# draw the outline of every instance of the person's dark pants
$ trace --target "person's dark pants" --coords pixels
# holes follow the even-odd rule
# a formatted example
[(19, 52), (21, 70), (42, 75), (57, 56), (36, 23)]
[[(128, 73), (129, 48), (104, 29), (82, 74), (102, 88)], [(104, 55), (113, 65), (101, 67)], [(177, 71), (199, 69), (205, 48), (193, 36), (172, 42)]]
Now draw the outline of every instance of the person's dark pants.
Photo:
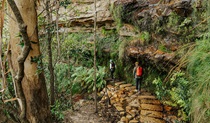
[(114, 70), (111, 69), (111, 78), (114, 79)]
[(142, 78), (140, 77), (138, 78), (136, 78), (136, 90), (140, 91), (141, 89), (141, 84)]

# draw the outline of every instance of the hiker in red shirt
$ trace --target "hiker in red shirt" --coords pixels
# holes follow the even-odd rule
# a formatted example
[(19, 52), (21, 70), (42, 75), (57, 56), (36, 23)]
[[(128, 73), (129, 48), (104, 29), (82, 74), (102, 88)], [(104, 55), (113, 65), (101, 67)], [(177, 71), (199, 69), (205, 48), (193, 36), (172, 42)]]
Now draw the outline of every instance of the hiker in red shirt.
[(133, 74), (136, 82), (136, 89), (138, 92), (139, 94), (141, 89), (141, 87), (140, 89), (141, 85), (143, 70), (143, 69), (141, 66), (140, 67), (138, 62), (135, 62), (135, 66), (133, 70)]

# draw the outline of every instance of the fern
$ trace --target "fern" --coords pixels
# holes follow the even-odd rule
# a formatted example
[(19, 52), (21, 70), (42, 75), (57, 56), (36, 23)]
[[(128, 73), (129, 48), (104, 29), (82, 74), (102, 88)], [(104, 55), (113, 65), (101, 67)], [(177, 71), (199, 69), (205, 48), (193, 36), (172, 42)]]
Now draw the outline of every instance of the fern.
[[(80, 92), (85, 92), (83, 91), (91, 93), (92, 92), (95, 90), (94, 83), (94, 70), (92, 67), (91, 69), (84, 67), (80, 66), (82, 67), (77, 67), (71, 77), (72, 77), (74, 81), (73, 80), (74, 84), (79, 84), (81, 88), (80, 87)], [(97, 79), (96, 79), (97, 81), (96, 86), (98, 90), (100, 90), (104, 87), (105, 83), (104, 76), (105, 78), (105, 67), (98, 66), (98, 70), (96, 75)]]

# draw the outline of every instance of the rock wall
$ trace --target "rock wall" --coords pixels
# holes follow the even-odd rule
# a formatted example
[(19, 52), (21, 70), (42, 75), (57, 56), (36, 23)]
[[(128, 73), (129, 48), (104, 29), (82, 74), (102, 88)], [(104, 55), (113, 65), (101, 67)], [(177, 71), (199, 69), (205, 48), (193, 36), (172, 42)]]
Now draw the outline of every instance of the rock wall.
[[(124, 24), (124, 26), (120, 29), (129, 30), (128, 26), (125, 25), (125, 23), (131, 25), (139, 31), (136, 34), (136, 39), (133, 40), (131, 44), (127, 47), (126, 52), (127, 56), (139, 59), (145, 59), (153, 64), (157, 64), (160, 68), (167, 71), (173, 67), (177, 62), (179, 58), (175, 57), (175, 52), (180, 49), (180, 47), (184, 44), (188, 43), (193, 41), (195, 37), (193, 30), (192, 32), (193, 26), (193, 21), (191, 17), (192, 11), (192, 5), (191, 0), (119, 0), (115, 3), (115, 7), (121, 8), (115, 11), (120, 11), (121, 14), (119, 16)], [(148, 39), (144, 39), (146, 33), (149, 37)], [(119, 33), (122, 34), (130, 34), (128, 33)], [(142, 36), (144, 38), (137, 38)]]
[[(93, 32), (94, 16), (95, 12), (94, 11), (94, 0), (73, 0), (72, 2), (67, 8), (63, 7), (60, 8), (59, 13), (61, 15), (59, 20), (60, 26), (64, 26), (63, 27), (62, 29), (66, 28), (67, 32)], [(96, 6), (97, 18), (97, 28), (104, 27), (107, 29), (111, 29), (115, 28), (114, 21), (111, 15), (110, 8), (111, 4), (112, 4), (117, 0), (97, 0)], [(53, 20), (55, 21), (56, 18), (54, 16)], [(68, 23), (66, 25), (66, 21), (67, 19)]]
[[(120, 37), (132, 37), (133, 39), (126, 47), (124, 56), (131, 57), (135, 59), (144, 59), (152, 64), (158, 64), (160, 68), (167, 71), (172, 68), (176, 64), (178, 60), (174, 52), (180, 49), (182, 45), (193, 41), (196, 37), (193, 31), (194, 22), (191, 16), (193, 9), (191, 0), (97, 0), (96, 8), (97, 16), (97, 22), (98, 34), (101, 28), (109, 30), (116, 29)], [(59, 10), (59, 20), (60, 32), (65, 32), (69, 33), (74, 32), (93, 32), (94, 16), (94, 0), (74, 0), (67, 6), (63, 7), (61, 6)], [(200, 6), (199, 1), (196, 1), (196, 6)], [(53, 16), (53, 22), (57, 21), (56, 20), (56, 16)], [(144, 37), (147, 36), (147, 39)]]

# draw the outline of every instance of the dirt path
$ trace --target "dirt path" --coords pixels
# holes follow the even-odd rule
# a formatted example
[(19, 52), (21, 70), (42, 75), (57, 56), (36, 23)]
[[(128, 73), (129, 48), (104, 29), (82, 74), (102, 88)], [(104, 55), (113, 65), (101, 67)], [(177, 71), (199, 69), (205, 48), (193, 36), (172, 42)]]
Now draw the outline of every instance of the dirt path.
[(65, 115), (64, 123), (111, 123), (107, 121), (106, 120), (106, 119), (102, 117), (98, 116), (98, 114), (94, 113), (95, 111), (95, 107), (94, 102), (89, 100), (89, 101), (81, 99), (81, 100), (76, 103), (75, 106), (75, 111), (69, 110), (64, 113)]
[(172, 107), (163, 105), (155, 96), (143, 89), (142, 90), (141, 94), (135, 92), (135, 86), (121, 82), (117, 82), (113, 85), (109, 85), (101, 92), (102, 98), (98, 105), (99, 109), (99, 110), (98, 114), (95, 114), (95, 106), (93, 101), (87, 100), (82, 99), (75, 104), (75, 111), (68, 110), (64, 113), (65, 115), (64, 123), (141, 123), (173, 123), (179, 120), (177, 116), (177, 112), (173, 110), (173, 108)]

